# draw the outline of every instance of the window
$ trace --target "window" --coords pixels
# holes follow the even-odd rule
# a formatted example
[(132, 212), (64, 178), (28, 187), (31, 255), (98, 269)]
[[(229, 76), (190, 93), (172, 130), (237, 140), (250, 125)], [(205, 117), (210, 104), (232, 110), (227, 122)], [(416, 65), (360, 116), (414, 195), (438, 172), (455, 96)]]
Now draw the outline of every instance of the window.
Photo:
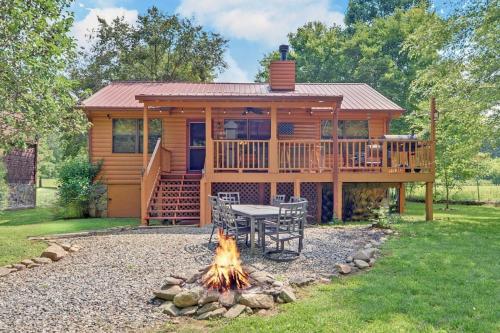
[(271, 129), (270, 120), (262, 119), (240, 120), (233, 120), (229, 119), (224, 121), (224, 129), (225, 139), (232, 140), (266, 140), (270, 139), (270, 135)]
[[(143, 143), (143, 119), (113, 119), (113, 125), (112, 134), (113, 138), (112, 149), (112, 153), (142, 153)], [(149, 122), (148, 148), (148, 152), (152, 154), (157, 141), (161, 137), (162, 131), (162, 126), (161, 119), (150, 119)]]
[[(340, 120), (338, 123), (338, 138), (345, 139), (368, 139), (369, 135), (368, 122), (367, 120), (354, 121), (344, 120)], [(332, 120), (321, 120), (321, 139), (332, 139)]]

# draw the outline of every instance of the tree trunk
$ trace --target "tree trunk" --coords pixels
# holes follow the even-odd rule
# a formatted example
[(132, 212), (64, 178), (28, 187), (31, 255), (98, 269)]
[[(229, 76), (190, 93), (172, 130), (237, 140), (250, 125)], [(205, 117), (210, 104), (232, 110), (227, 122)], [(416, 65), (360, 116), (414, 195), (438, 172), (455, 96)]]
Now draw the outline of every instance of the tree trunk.
[(448, 210), (449, 208), (449, 184), (447, 174), (446, 168), (444, 172), (445, 184), (446, 197), (445, 200), (445, 209)]
[(479, 203), (480, 201), (480, 190), (479, 183), (479, 179), (476, 179), (477, 191), (477, 199)]

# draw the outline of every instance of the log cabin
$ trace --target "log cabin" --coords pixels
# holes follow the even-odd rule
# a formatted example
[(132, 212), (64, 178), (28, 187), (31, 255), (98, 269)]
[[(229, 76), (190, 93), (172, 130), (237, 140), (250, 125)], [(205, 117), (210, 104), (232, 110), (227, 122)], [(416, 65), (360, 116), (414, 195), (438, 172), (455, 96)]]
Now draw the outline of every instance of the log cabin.
[(107, 188), (107, 216), (112, 217), (139, 217), (144, 225), (158, 220), (162, 223), (206, 225), (210, 223), (210, 211), (207, 200), (208, 195), (222, 191), (236, 191), (241, 193), (242, 202), (267, 204), (273, 194), (301, 195), (309, 200), (308, 213), (313, 220), (349, 218), (348, 212), (358, 211), (364, 207), (345, 207), (343, 201), (350, 186), (374, 186), (385, 190), (392, 187), (397, 189), (400, 213), (404, 210), (404, 184), (410, 182), (426, 183), (426, 219), (432, 221), (432, 193), (434, 178), (434, 107), (430, 107), (431, 136), (429, 140), (420, 140), (411, 136), (388, 136), (391, 120), (400, 117), (405, 110), (366, 84), (352, 83), (295, 83), (295, 62), (287, 59), (284, 46), (281, 59), (270, 63), (268, 83), (187, 83), (165, 82), (113, 82), (80, 103), (92, 125), (89, 131), (89, 155), (92, 162), (104, 161), (99, 178)]

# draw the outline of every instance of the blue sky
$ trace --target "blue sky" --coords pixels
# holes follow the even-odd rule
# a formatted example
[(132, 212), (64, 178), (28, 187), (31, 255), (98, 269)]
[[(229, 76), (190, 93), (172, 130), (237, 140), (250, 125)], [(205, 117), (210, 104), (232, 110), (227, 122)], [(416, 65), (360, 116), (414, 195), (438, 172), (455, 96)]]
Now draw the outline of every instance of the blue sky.
[(153, 5), (169, 13), (178, 13), (183, 16), (192, 18), (207, 29), (221, 34), (229, 40), (228, 50), (225, 56), (229, 68), (218, 77), (217, 81), (226, 82), (238, 82), (253, 81), (258, 68), (258, 62), (264, 54), (277, 48), (279, 44), (287, 42), (286, 34), (307, 22), (313, 20), (318, 20), (330, 24), (334, 23), (342, 24), (348, 0), (166, 0), (162, 1), (142, 0), (76, 0), (72, 8), (75, 13), (75, 25), (73, 29), (73, 34), (80, 45), (85, 45), (85, 34), (97, 25), (97, 15), (108, 20), (118, 16), (124, 16), (127, 21), (134, 22), (137, 16)]

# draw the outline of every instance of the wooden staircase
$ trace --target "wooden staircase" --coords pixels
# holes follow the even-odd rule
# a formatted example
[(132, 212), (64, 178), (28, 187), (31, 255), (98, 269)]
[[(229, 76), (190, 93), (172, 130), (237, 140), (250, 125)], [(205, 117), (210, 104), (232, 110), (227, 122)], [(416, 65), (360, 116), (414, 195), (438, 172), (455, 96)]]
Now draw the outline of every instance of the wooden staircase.
[(200, 218), (200, 184), (201, 174), (167, 173), (162, 172), (159, 176), (152, 195), (148, 208), (148, 220), (158, 220), (163, 224), (190, 225), (195, 225), (199, 224)]

